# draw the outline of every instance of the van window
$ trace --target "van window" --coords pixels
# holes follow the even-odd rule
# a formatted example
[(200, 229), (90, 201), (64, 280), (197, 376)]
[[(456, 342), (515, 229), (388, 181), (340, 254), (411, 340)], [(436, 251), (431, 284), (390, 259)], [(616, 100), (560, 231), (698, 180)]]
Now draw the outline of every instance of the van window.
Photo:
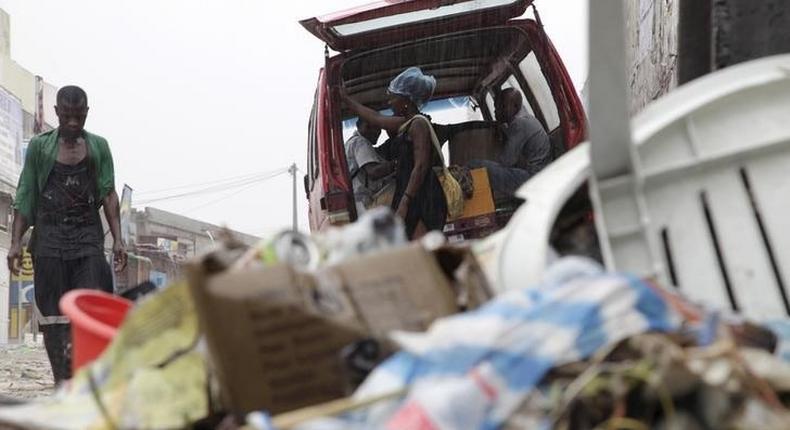
[(559, 112), (547, 80), (538, 62), (534, 52), (532, 52), (520, 63), (519, 67), (527, 82), (531, 91), (534, 96), (545, 119), (548, 130), (550, 132), (556, 129), (560, 124)]
[(433, 20), (447, 19), (455, 16), (467, 14), (471, 12), (480, 11), (506, 6), (515, 3), (515, 0), (478, 0), (470, 1), (466, 1), (454, 2), (429, 9), (408, 12), (375, 18), (357, 22), (345, 24), (340, 24), (333, 27), (335, 33), (342, 36), (348, 36), (421, 22)]
[[(345, 144), (356, 131), (356, 125), (358, 117), (354, 116), (354, 117), (349, 118), (342, 121), (342, 133), (343, 137), (344, 147), (345, 149)], [(388, 137), (386, 132), (382, 131), (380, 136), (378, 142), (374, 142), (374, 145), (384, 142)], [(385, 115), (393, 115), (389, 110), (380, 112)]]
[(314, 182), (318, 175), (318, 163), (316, 135), (315, 131), (316, 123), (317, 99), (314, 103), (312, 108), (308, 125), (308, 158), (307, 162), (308, 166), (308, 172), (310, 172), (310, 185)]
[[(432, 100), (422, 107), (421, 111), (430, 116), (433, 123), (438, 124), (451, 124), (469, 121), (473, 121), (484, 120), (483, 115), (481, 110), (472, 98), (467, 96), (456, 97)], [(353, 117), (343, 120), (342, 125), (344, 143), (349, 139), (356, 129), (356, 123), (357, 117)], [(383, 115), (394, 115), (390, 109), (379, 111)], [(384, 142), (388, 137), (386, 133), (382, 133), (378, 143)]]
[(493, 95), (492, 95), (491, 91), (487, 91), (486, 94), (485, 98), (485, 102), (492, 120), (494, 119), (495, 111), (495, 103)]
[(437, 124), (449, 124), (462, 122), (483, 120), (482, 113), (473, 98), (466, 96), (454, 97), (430, 101), (422, 109), (423, 112), (431, 116), (432, 121)]
[[(422, 113), (429, 115), (433, 124), (455, 124), (470, 121), (480, 121), (484, 120), (482, 110), (472, 98), (468, 96), (462, 96), (433, 100), (429, 101), (426, 105), (421, 108)], [(343, 141), (346, 143), (356, 130), (356, 123), (357, 117), (346, 118), (342, 123)], [(447, 145), (443, 145), (442, 150), (445, 160), (449, 160), (449, 149)], [(388, 139), (387, 132), (382, 132), (379, 138), (378, 144), (382, 143)], [(384, 115), (394, 115), (390, 109), (386, 109), (379, 112)], [(490, 109), (493, 109), (492, 104)]]

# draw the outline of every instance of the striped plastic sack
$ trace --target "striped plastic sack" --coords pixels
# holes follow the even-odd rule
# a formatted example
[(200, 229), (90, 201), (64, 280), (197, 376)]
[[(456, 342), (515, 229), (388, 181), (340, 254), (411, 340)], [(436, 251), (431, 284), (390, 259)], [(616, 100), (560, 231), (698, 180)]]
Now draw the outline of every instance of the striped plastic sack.
[(393, 336), (404, 350), (376, 369), (359, 391), (358, 395), (365, 396), (406, 386), (411, 387), (407, 398), (387, 421), (386, 428), (422, 430), (449, 429), (498, 429), (551, 368), (587, 358), (599, 350), (633, 335), (650, 331), (673, 331), (679, 328), (682, 318), (668, 306), (652, 287), (638, 279), (624, 275), (602, 273), (594, 264), (577, 258), (561, 259), (550, 271), (544, 284), (537, 287), (508, 293), (475, 311), (439, 320), (424, 334), (397, 333)]

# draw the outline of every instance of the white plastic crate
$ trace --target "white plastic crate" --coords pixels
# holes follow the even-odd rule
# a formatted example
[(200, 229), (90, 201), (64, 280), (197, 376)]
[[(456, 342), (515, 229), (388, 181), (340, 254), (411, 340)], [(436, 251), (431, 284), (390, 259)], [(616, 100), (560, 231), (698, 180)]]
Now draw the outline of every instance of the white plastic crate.
[[(602, 179), (597, 173), (591, 183), (591, 192), (605, 261), (609, 269), (628, 271), (647, 277), (655, 277), (663, 283), (676, 286), (688, 295), (716, 306), (738, 309), (747, 315), (759, 318), (790, 316), (790, 174), (790, 56), (778, 56), (754, 61), (717, 72), (689, 84), (650, 105), (633, 123), (633, 144), (629, 145), (630, 172)], [(596, 142), (592, 142), (592, 152), (597, 150)]]

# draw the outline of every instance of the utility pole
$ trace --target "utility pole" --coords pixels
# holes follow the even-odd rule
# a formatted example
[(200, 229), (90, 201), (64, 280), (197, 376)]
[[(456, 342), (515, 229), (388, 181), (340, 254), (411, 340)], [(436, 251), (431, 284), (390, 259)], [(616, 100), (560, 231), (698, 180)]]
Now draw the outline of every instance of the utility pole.
[(292, 228), (294, 232), (298, 231), (297, 203), (297, 167), (296, 163), (293, 163), (288, 170), (292, 177), (292, 208), (293, 224)]

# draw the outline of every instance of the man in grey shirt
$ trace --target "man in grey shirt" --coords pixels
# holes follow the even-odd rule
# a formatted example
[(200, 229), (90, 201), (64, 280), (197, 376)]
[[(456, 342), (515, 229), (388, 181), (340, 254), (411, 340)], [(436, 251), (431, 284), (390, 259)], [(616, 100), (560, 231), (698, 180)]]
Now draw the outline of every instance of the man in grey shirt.
[(488, 173), (490, 184), (495, 197), (512, 196), (521, 185), (551, 162), (551, 145), (548, 135), (540, 122), (533, 116), (529, 114), (523, 105), (522, 93), (512, 88), (507, 88), (500, 93), (495, 102), (495, 111), (496, 120), (503, 124), (504, 138), (504, 146), (498, 161), (488, 160), (471, 160), (468, 167), (473, 168), (485, 167)]
[(358, 215), (371, 206), (377, 193), (384, 188), (394, 171), (396, 163), (385, 160), (381, 155), (377, 153), (373, 145), (376, 143), (381, 133), (381, 129), (369, 124), (360, 118), (357, 122), (357, 130), (346, 143), (346, 156), (357, 206)]

